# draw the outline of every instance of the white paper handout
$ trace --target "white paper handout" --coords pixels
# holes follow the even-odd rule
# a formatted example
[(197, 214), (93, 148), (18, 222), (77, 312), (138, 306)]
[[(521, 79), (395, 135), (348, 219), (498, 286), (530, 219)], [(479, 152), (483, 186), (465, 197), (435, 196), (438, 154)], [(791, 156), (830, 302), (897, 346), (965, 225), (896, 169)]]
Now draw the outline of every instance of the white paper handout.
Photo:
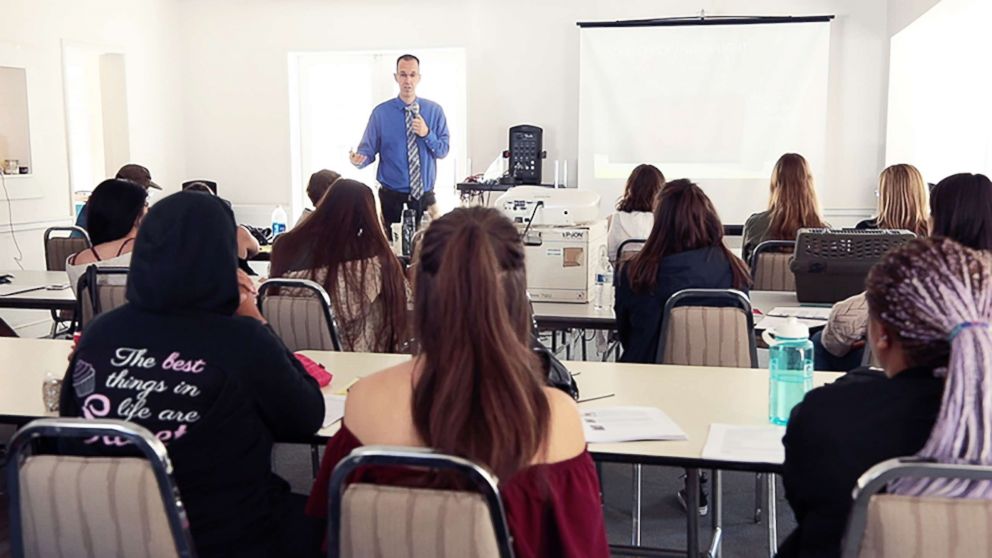
[(801, 319), (828, 320), (832, 307), (828, 306), (824, 307), (814, 307), (804, 306), (802, 307), (776, 307), (767, 313), (768, 316), (779, 317), (785, 317), (794, 316)]
[(753, 426), (722, 424), (710, 424), (709, 434), (702, 453), (703, 459), (756, 463), (769, 463), (780, 464), (784, 462), (784, 447), (782, 443), (782, 438), (785, 432), (785, 427), (773, 425)]
[(625, 406), (621, 407), (606, 407), (582, 411), (583, 426), (587, 442), (592, 443), (603, 443), (648, 440), (684, 440), (688, 437), (677, 424), (660, 409), (649, 407)]
[(345, 403), (346, 396), (331, 394), (324, 394), (325, 412), (324, 420), (322, 426), (326, 427), (342, 419), (344, 415)]

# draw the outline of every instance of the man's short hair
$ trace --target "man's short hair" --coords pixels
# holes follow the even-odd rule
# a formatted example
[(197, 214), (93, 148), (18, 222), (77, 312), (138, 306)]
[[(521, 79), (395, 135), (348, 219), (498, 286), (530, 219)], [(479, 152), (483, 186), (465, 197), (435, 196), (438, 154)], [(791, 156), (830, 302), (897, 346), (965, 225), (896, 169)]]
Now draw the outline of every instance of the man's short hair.
[(418, 68), (420, 64), (419, 58), (411, 54), (404, 54), (397, 58), (396, 64), (397, 69), (399, 64), (401, 61), (413, 61), (417, 62)]

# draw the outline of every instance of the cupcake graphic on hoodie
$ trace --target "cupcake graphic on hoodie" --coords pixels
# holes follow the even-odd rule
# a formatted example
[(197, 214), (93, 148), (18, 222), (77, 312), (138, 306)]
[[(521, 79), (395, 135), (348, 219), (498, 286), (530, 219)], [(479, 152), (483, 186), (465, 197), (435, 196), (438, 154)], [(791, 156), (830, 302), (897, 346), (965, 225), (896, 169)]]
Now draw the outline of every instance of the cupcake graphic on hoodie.
[(95, 391), (95, 368), (90, 364), (78, 358), (74, 368), (72, 377), (74, 390), (78, 398), (82, 399), (91, 394)]

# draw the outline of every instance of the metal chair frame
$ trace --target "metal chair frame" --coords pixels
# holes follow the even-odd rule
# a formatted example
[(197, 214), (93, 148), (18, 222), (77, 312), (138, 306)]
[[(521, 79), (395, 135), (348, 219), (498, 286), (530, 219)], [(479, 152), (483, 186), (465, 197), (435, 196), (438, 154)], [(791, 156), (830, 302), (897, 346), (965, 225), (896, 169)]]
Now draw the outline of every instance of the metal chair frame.
[[(641, 239), (632, 238), (622, 241), (617, 249), (615, 256), (615, 260), (618, 266), (622, 255), (626, 246), (635, 244), (639, 244), (644, 245), (647, 241), (647, 239)], [(616, 272), (614, 275), (614, 284), (616, 281)]]
[[(658, 350), (655, 363), (663, 364), (665, 345), (666, 329), (669, 325), (672, 312), (676, 307), (692, 305), (685, 302), (697, 299), (722, 299), (731, 303), (729, 307), (739, 308), (745, 313), (748, 335), (749, 355), (751, 368), (758, 368), (756, 343), (752, 310), (749, 298), (743, 292), (733, 289), (684, 289), (673, 294), (665, 303), (659, 337)], [(713, 307), (710, 303), (702, 306)]]
[(330, 478), (328, 500), (328, 522), (327, 541), (329, 558), (339, 558), (341, 539), (340, 535), (342, 502), (348, 479), (357, 468), (369, 466), (399, 466), (451, 471), (461, 474), (485, 498), (501, 558), (510, 558), (514, 556), (511, 535), (498, 488), (498, 479), (484, 468), (466, 459), (441, 453), (425, 448), (378, 446), (368, 446), (355, 449), (335, 467)]
[(931, 478), (981, 480), (992, 481), (992, 467), (988, 466), (949, 464), (932, 462), (912, 457), (904, 457), (886, 460), (872, 467), (859, 478), (855, 487), (852, 491), (853, 502), (844, 539), (842, 545), (842, 557), (847, 558), (857, 558), (864, 536), (870, 500), (875, 495), (886, 488), (890, 482), (902, 478)]
[[(87, 249), (92, 248), (92, 243), (87, 231), (81, 227), (73, 226), (56, 226), (45, 229), (43, 239), (46, 267), (47, 271), (64, 271), (65, 266), (61, 269), (54, 269), (49, 265), (50, 245), (50, 240), (53, 240), (53, 233), (64, 232), (68, 232), (70, 237), (57, 237), (60, 238), (70, 238), (73, 233), (80, 233), (85, 241)], [(50, 337), (57, 337), (59, 324), (64, 322), (59, 318), (59, 311), (55, 310), (50, 310), (53, 322)], [(72, 324), (70, 320), (70, 329)]]
[(794, 254), (796, 245), (796, 241), (784, 240), (767, 240), (758, 244), (753, 251), (748, 262), (748, 264), (753, 278), (755, 276), (759, 260), (759, 256), (764, 253), (777, 251), (781, 248), (791, 248)]
[[(263, 301), (269, 290), (280, 287), (305, 289), (310, 291), (321, 301), (325, 319), (328, 326), (333, 348), (336, 351), (342, 351), (337, 325), (329, 295), (318, 283), (305, 279), (279, 278), (273, 278), (267, 280), (260, 285), (258, 291), (257, 304), (259, 311), (264, 313), (263, 306)], [(285, 296), (283, 295), (270, 295), (274, 296)]]
[(123, 275), (127, 276), (129, 269), (124, 267), (102, 267), (94, 264), (89, 266), (79, 278), (76, 290), (77, 297), (72, 330), (78, 331), (87, 324), (82, 324), (83, 314), (83, 296), (88, 297), (93, 313), (90, 319), (94, 319), (104, 311), (99, 297), (100, 278)]
[(178, 556), (185, 558), (196, 556), (188, 526), (189, 522), (177, 488), (172, 478), (173, 468), (164, 444), (145, 428), (134, 423), (115, 419), (46, 418), (32, 421), (18, 431), (11, 441), (7, 464), (7, 473), (9, 497), (10, 531), (12, 555), (19, 558), (25, 554), (22, 519), (20, 513), (20, 469), (24, 462), (32, 453), (34, 443), (45, 438), (88, 438), (96, 436), (116, 436), (129, 442), (149, 461), (156, 479)]

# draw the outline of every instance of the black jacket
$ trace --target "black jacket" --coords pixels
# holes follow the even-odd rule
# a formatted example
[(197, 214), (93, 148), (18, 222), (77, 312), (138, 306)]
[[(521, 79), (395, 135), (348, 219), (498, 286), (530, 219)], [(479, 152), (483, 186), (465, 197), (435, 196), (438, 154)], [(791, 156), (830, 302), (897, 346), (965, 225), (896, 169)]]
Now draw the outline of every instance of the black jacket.
[(943, 379), (935, 378), (930, 368), (907, 369), (889, 380), (879, 371), (856, 369), (831, 384), (812, 390), (792, 412), (783, 441), (785, 448), (784, 481), (787, 497), (799, 525), (779, 549), (778, 557), (838, 557), (852, 501), (852, 491), (858, 478), (872, 466), (887, 459), (913, 455), (922, 448), (929, 436), (939, 411), (943, 390)]
[[(187, 511), (194, 542), (200, 556), (261, 556), (281, 554), (275, 539), (287, 509), (288, 485), (270, 471), (273, 439), (302, 439), (318, 430), (323, 420), (323, 399), (317, 385), (269, 328), (254, 319), (232, 316), (238, 304), (235, 228), (232, 213), (219, 199), (195, 193), (179, 193), (163, 199), (152, 208), (140, 228), (133, 253), (127, 287), (128, 304), (95, 318), (84, 332), (64, 380), (60, 410), (63, 415), (130, 419), (146, 427), (165, 443), (174, 467), (174, 476)], [(102, 449), (115, 453), (128, 450), (110, 445)]]
[(651, 293), (636, 293), (631, 290), (626, 268), (622, 267), (616, 288), (615, 307), (616, 319), (619, 338), (624, 350), (620, 358), (622, 362), (655, 363), (665, 304), (672, 295), (681, 290), (692, 288), (716, 288), (727, 289), (733, 287), (733, 276), (730, 263), (721, 249), (717, 247), (709, 247), (670, 255), (662, 259), (658, 268), (656, 285)]

